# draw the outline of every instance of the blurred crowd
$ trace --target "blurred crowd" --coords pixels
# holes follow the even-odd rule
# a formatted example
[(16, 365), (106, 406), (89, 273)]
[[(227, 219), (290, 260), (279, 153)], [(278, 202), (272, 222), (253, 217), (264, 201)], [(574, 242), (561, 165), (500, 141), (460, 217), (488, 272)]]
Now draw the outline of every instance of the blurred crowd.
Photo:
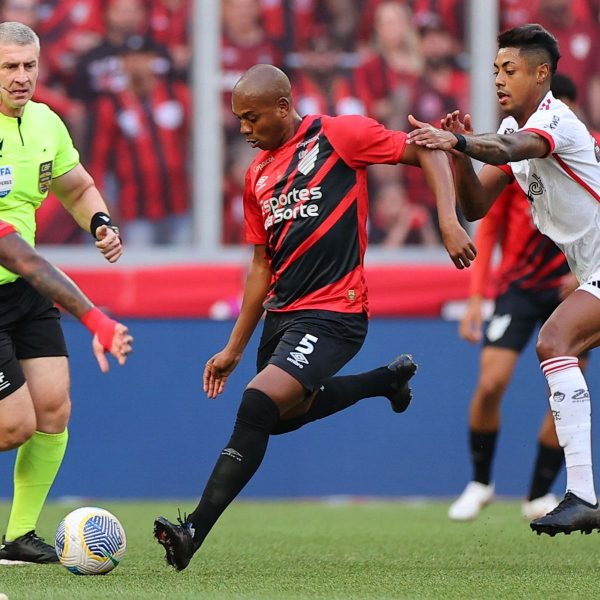
[[(102, 190), (129, 246), (155, 244), (187, 244), (192, 241), (190, 183), (191, 88), (189, 82), (193, 28), (193, 0), (0, 0), (2, 20), (18, 20), (37, 30), (42, 42), (41, 74), (35, 99), (50, 105), (65, 119), (87, 166)], [(226, 150), (223, 183), (223, 243), (243, 243), (242, 191), (245, 171), (255, 152), (239, 137), (237, 120), (230, 112), (231, 88), (242, 72), (255, 63), (272, 63), (282, 67), (290, 76), (299, 113), (360, 114), (371, 116), (393, 129), (407, 130), (407, 113), (434, 123), (449, 110), (469, 111), (467, 0), (221, 0), (222, 26), (221, 56), (222, 120)], [(540, 22), (558, 38), (562, 55), (558, 70), (569, 74), (578, 88), (582, 118), (593, 128), (600, 128), (600, 0), (500, 0), (500, 30), (528, 22)], [(433, 200), (418, 169), (380, 166), (370, 168), (371, 207), (369, 229), (371, 243), (389, 247), (440, 244)], [(39, 243), (75, 243), (82, 239), (54, 199), (47, 200), (39, 211)], [(486, 2), (475, 0), (484, 9)]]

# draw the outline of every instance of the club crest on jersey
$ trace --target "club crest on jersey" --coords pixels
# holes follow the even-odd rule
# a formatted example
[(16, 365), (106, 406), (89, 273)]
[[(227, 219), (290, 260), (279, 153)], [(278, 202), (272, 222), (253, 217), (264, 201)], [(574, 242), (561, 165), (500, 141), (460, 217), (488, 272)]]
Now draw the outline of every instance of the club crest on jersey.
[(8, 165), (0, 166), (0, 198), (7, 196), (12, 190), (14, 183), (13, 174), (13, 170), (12, 166)]
[(542, 102), (539, 108), (539, 110), (549, 110), (551, 106), (551, 98), (548, 98)]
[(298, 155), (300, 160), (298, 164), (298, 171), (305, 175), (309, 173), (314, 169), (319, 150), (319, 144), (318, 142), (309, 150), (301, 150)]
[(264, 188), (269, 177), (270, 176), (261, 176), (258, 180), (255, 187), (256, 192), (258, 192), (263, 188)]
[(40, 193), (44, 194), (48, 192), (51, 183), (52, 177), (52, 167), (53, 161), (47, 161), (39, 164), (39, 178), (38, 185)]

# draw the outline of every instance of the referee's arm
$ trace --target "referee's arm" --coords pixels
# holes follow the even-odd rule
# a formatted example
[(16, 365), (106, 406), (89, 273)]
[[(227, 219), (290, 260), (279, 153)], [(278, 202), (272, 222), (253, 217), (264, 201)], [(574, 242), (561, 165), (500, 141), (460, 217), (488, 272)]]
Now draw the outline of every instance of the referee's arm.
[[(51, 188), (66, 209), (82, 229), (89, 231), (92, 218), (95, 214), (100, 213), (108, 214), (107, 206), (91, 176), (82, 165), (78, 164), (71, 170), (52, 181)], [(92, 233), (97, 240), (96, 245), (109, 262), (115, 262), (121, 255), (123, 250), (121, 240), (118, 231), (106, 226), (102, 226)]]

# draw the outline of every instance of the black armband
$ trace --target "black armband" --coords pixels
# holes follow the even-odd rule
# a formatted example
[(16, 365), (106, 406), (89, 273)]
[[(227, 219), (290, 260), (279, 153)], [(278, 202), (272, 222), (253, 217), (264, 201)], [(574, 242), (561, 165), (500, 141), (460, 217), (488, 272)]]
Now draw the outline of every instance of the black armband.
[(97, 212), (92, 216), (90, 224), (90, 231), (93, 237), (96, 239), (96, 230), (101, 226), (105, 225), (119, 234), (118, 227), (113, 224), (111, 219), (109, 215), (105, 213), (101, 212)]
[(453, 149), (463, 153), (466, 148), (467, 144), (467, 142), (466, 137), (460, 134), (453, 134), (457, 140), (457, 142)]

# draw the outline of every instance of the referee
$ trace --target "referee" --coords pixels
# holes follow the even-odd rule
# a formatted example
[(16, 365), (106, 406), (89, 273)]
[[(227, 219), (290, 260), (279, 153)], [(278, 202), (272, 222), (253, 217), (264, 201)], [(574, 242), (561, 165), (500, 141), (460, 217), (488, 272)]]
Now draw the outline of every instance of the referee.
[[(0, 266), (0, 450), (18, 449), (14, 473), (14, 494), (12, 508), (0, 552), (0, 560), (46, 563), (58, 562), (53, 548), (36, 535), (35, 528), (47, 495), (62, 462), (68, 439), (67, 426), (70, 410), (68, 355), (59, 320), (60, 314), (51, 301), (41, 295), (23, 279)], [(33, 246), (35, 242), (35, 212), (51, 190), (81, 227), (96, 237), (96, 246), (109, 262), (114, 262), (123, 254), (118, 230), (112, 224), (106, 205), (91, 177), (79, 162), (79, 156), (65, 126), (58, 116), (45, 105), (31, 101), (38, 77), (40, 46), (38, 36), (29, 27), (17, 22), (0, 23), (0, 219), (12, 225), (24, 240)]]

